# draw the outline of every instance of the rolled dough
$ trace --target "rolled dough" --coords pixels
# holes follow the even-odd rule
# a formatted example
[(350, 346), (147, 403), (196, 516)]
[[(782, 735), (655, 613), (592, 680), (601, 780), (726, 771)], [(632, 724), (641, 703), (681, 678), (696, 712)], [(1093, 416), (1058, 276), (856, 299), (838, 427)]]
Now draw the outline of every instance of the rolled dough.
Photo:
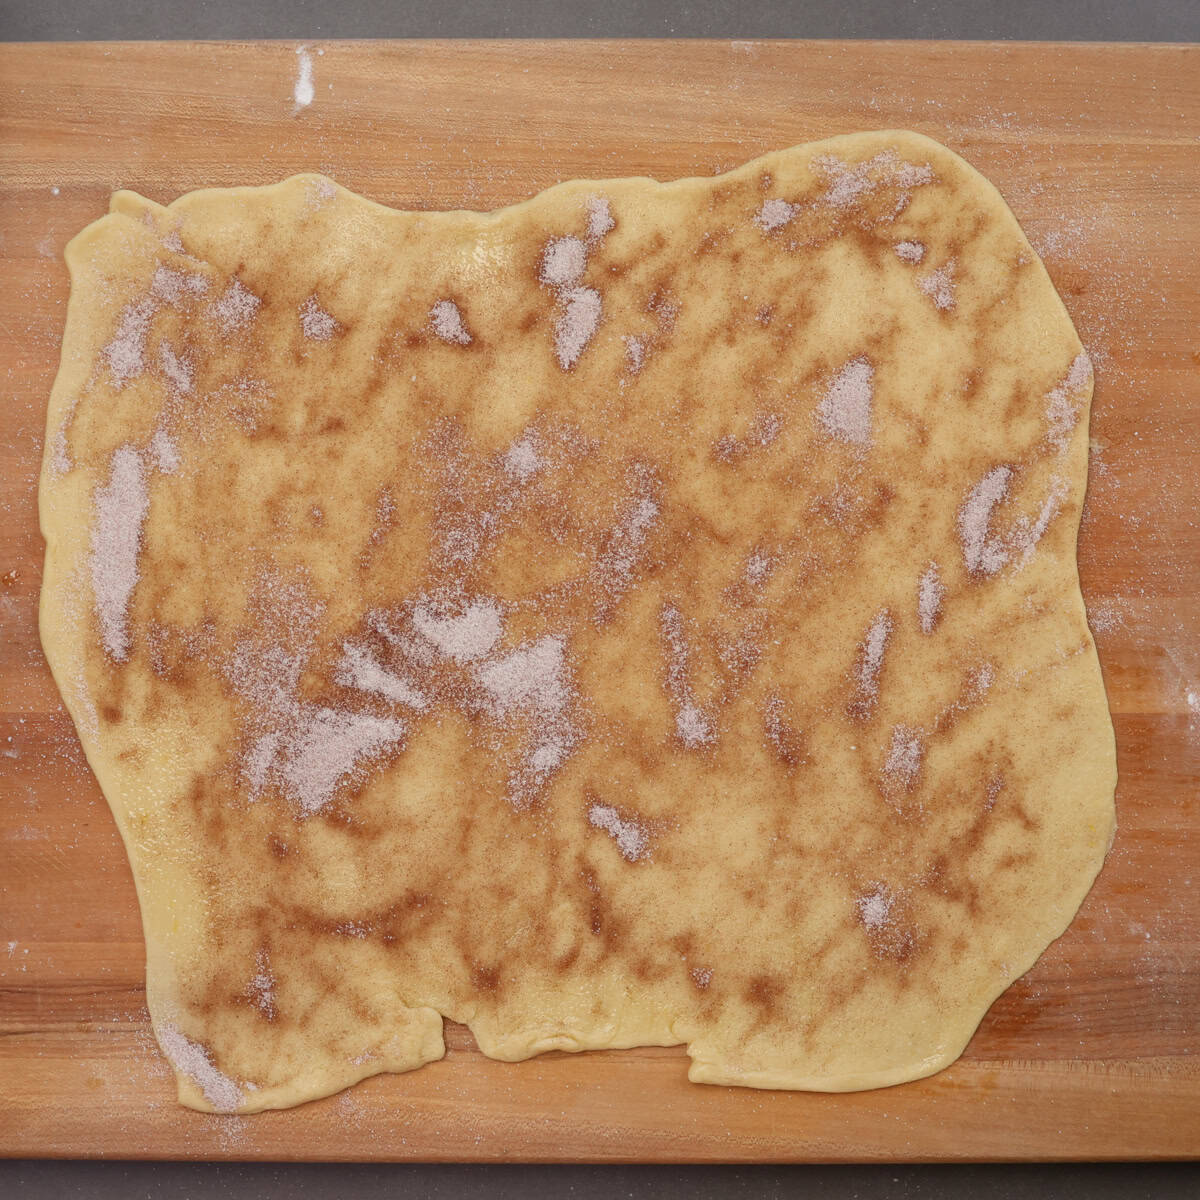
[(40, 628), (49, 662), (127, 846), (143, 913), (150, 1013), (186, 1105), (224, 1112), (284, 1107), (442, 1056), (442, 1017), (469, 1024), (484, 1053), (511, 1061), (551, 1050), (686, 1044), (693, 1081), (842, 1091), (900, 1083), (954, 1061), (993, 1000), (1066, 928), (1100, 867), (1113, 832), (1114, 740), (1077, 580), (1075, 543), (1085, 485), (1092, 369), (1048, 276), (997, 191), (957, 155), (912, 132), (862, 133), (770, 154), (715, 179), (570, 181), (496, 214), (395, 212), (309, 174), (268, 187), (191, 192), (165, 207), (126, 191), (67, 247), (72, 289), (60, 370), (51, 396), (39, 511), (47, 545)]

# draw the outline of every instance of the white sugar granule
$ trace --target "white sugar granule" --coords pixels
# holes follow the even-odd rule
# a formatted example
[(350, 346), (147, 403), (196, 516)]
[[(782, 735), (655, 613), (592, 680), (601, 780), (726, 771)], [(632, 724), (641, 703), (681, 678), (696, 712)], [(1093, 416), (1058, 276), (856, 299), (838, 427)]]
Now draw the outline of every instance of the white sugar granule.
[(243, 767), (243, 772), (249, 787), (249, 799), (256, 800), (261, 793), (278, 751), (281, 735), (278, 731), (271, 731), (256, 740), (246, 756)]
[(702, 990), (707, 989), (711, 982), (713, 975), (713, 970), (711, 967), (691, 968), (690, 974), (696, 986)]
[(939, 619), (945, 590), (940, 578), (939, 568), (936, 562), (931, 562), (919, 581), (918, 592), (918, 611), (920, 626), (923, 633), (928, 635), (932, 633)]
[(138, 579), (138, 558), (143, 526), (149, 507), (146, 473), (141, 456), (131, 445), (117, 448), (113, 455), (108, 483), (97, 488), (94, 496), (95, 518), (91, 535), (91, 571), (93, 590), (105, 648), (115, 661), (126, 661), (129, 648), (127, 613), (129, 603)]
[(1061, 480), (1056, 480), (1042, 505), (1037, 517), (1032, 522), (1027, 518), (1022, 518), (1016, 523), (1010, 538), (1013, 548), (1021, 552), (1019, 567), (1024, 567), (1030, 560), (1050, 523), (1060, 510), (1068, 495), (1067, 485)]
[(597, 802), (590, 805), (587, 812), (589, 823), (594, 827), (605, 831), (613, 838), (622, 855), (630, 862), (640, 861), (648, 852), (649, 836), (639, 823), (631, 819), (623, 819), (615, 807)]
[(515, 707), (543, 713), (560, 712), (566, 707), (568, 696), (563, 676), (565, 645), (561, 636), (546, 635), (478, 668), (476, 677), (489, 694), (497, 713), (502, 717)]
[(893, 903), (892, 898), (886, 889), (881, 886), (871, 892), (859, 897), (856, 901), (860, 919), (865, 928), (870, 931), (878, 930), (888, 923)]
[(602, 306), (600, 294), (594, 289), (586, 287), (575, 287), (564, 293), (565, 306), (555, 325), (555, 350), (561, 369), (567, 370), (574, 366), (594, 335), (600, 321)]
[(783, 419), (778, 413), (760, 413), (755, 419), (749, 434), (749, 439), (758, 445), (765, 447), (770, 445), (777, 439), (783, 428)]
[(313, 61), (306, 45), (296, 49), (298, 61), (298, 69), (293, 91), (294, 103), (297, 111), (310, 105), (313, 101), (315, 96), (313, 72)]
[(215, 1067), (207, 1050), (201, 1045), (189, 1039), (173, 1026), (167, 1025), (156, 1029), (157, 1038), (166, 1056), (176, 1070), (192, 1079), (201, 1090), (205, 1098), (215, 1111), (221, 1113), (236, 1113), (242, 1098), (242, 1090), (238, 1084)]
[(1009, 552), (1001, 539), (989, 536), (989, 528), (993, 509), (1007, 494), (1012, 469), (1006, 466), (998, 466), (989, 471), (971, 491), (957, 515), (957, 524), (967, 570), (974, 574), (992, 575), (1001, 569), (1009, 559)]
[(124, 308), (114, 337), (101, 352), (107, 361), (115, 386), (121, 387), (130, 379), (145, 371), (145, 357), (146, 341), (151, 321), (156, 309), (154, 301), (147, 298)]
[(799, 211), (799, 206), (794, 205), (780, 198), (773, 198), (766, 201), (755, 215), (753, 221), (763, 232), (771, 232), (784, 226), (792, 220)]
[(863, 356), (858, 356), (845, 364), (834, 376), (816, 410), (817, 417), (829, 435), (839, 440), (859, 446), (869, 444), (871, 437), (871, 416), (874, 370), (870, 362)]
[(713, 742), (715, 735), (711, 718), (694, 703), (689, 678), (689, 651), (682, 614), (676, 605), (668, 603), (663, 606), (660, 616), (660, 629), (666, 649), (666, 685), (676, 709), (675, 727), (678, 736), (687, 749), (698, 749)]
[(525, 483), (545, 466), (539, 454), (536, 440), (533, 434), (527, 434), (511, 444), (503, 459), (504, 469), (509, 476), (521, 483)]
[(259, 951), (256, 957), (256, 972), (247, 985), (247, 992), (252, 1002), (269, 1018), (274, 1018), (276, 1013), (275, 990), (275, 978), (270, 966), (267, 954), (263, 951)]
[(917, 279), (917, 286), (933, 300), (935, 307), (940, 310), (948, 310), (954, 307), (954, 282), (955, 260), (951, 259), (945, 265)]
[(756, 585), (764, 582), (771, 572), (773, 564), (770, 557), (757, 551), (750, 556), (745, 569), (745, 575), (747, 582)]
[(893, 623), (889, 612), (885, 609), (880, 611), (872, 621), (862, 645), (858, 667), (858, 685), (861, 694), (868, 697), (876, 696), (878, 688), (878, 680), (888, 639), (892, 631)]
[(335, 318), (321, 307), (315, 296), (309, 296), (300, 307), (299, 312), (303, 335), (310, 340), (325, 341), (331, 338), (340, 326)]
[(587, 236), (589, 241), (595, 241), (601, 239), (614, 227), (615, 223), (611, 213), (610, 205), (607, 197), (599, 194), (588, 195), (586, 202), (587, 216)]
[(601, 584), (614, 599), (628, 586), (649, 532), (659, 515), (659, 506), (652, 498), (643, 497), (636, 501), (617, 527), (597, 563), (597, 572)]
[(688, 749), (697, 749), (714, 741), (714, 735), (710, 718), (692, 702), (685, 702), (676, 714), (676, 730), (681, 740)]
[(569, 235), (550, 240), (544, 247), (539, 275), (542, 282), (553, 287), (568, 287), (577, 283), (582, 276), (587, 264), (587, 249), (584, 242), (576, 237)]
[(407, 680), (383, 667), (366, 648), (347, 642), (343, 644), (343, 653), (334, 673), (334, 682), (378, 695), (390, 701), (408, 706), (418, 711), (424, 710), (428, 705), (428, 700), (418, 689)]
[(306, 192), (307, 208), (312, 212), (318, 211), (337, 196), (338, 190), (337, 185), (327, 178), (322, 177), (309, 182)]
[(889, 174), (889, 181), (898, 185), (903, 188), (910, 188), (926, 185), (933, 182), (934, 176), (932, 168), (929, 164), (915, 164), (897, 161)]
[(179, 233), (177, 230), (171, 230), (163, 237), (162, 241), (163, 247), (172, 252), (181, 254), (186, 253), (186, 249)]
[(1087, 610), (1087, 617), (1090, 628), (1094, 634), (1109, 633), (1116, 629), (1125, 627), (1124, 614), (1122, 610), (1124, 602), (1120, 600), (1105, 600), (1093, 605), (1089, 603)]
[(316, 813), (331, 800), (340, 781), (354, 770), (361, 759), (395, 746), (403, 740), (407, 732), (407, 724), (396, 719), (351, 713), (320, 707), (309, 710), (294, 734), (284, 745), (281, 773), (290, 797), (296, 801), (305, 815)]
[(926, 248), (924, 244), (918, 241), (906, 240), (896, 244), (894, 248), (897, 255), (902, 261), (912, 264), (920, 264), (926, 252)]
[(227, 333), (244, 328), (255, 318), (262, 303), (261, 299), (244, 286), (238, 279), (232, 279), (222, 294), (213, 304), (210, 311), (223, 332)]
[(1078, 420), (1079, 411), (1075, 401), (1077, 394), (1092, 381), (1093, 373), (1092, 364), (1086, 352), (1080, 352), (1073, 361), (1064, 379), (1048, 393), (1046, 415), (1049, 426), (1047, 437), (1061, 453), (1067, 449), (1071, 434)]
[(647, 355), (647, 344), (644, 338), (633, 335), (626, 335), (623, 339), (626, 351), (626, 361), (629, 370), (635, 374), (641, 371), (645, 363)]
[(837, 208), (846, 208), (856, 203), (864, 196), (883, 186), (895, 186), (908, 189), (930, 183), (934, 178), (932, 169), (928, 164), (918, 165), (904, 162), (891, 150), (886, 150), (861, 163), (850, 164), (833, 155), (825, 155), (813, 160), (812, 167), (825, 178), (827, 184), (826, 203)]
[(190, 363), (176, 354), (172, 348), (164, 341), (159, 346), (159, 365), (171, 388), (177, 395), (189, 395), (193, 389), (193, 371)]
[(556, 769), (565, 759), (568, 747), (556, 737), (541, 736), (529, 758), (529, 764), (532, 770), (539, 774), (546, 774)]
[(55, 433), (52, 445), (52, 453), (50, 466), (52, 474), (56, 477), (66, 474), (71, 470), (73, 465), (70, 457), (65, 428), (60, 427)]
[(920, 768), (925, 752), (924, 742), (919, 731), (901, 724), (894, 727), (889, 752), (883, 770), (885, 777), (906, 788), (911, 785)]
[(966, 702), (974, 704), (985, 696), (995, 682), (996, 674), (994, 666), (986, 661), (974, 667), (969, 671), (966, 692)]
[(241, 642), (225, 666), (225, 673), (236, 690), (263, 712), (271, 715), (278, 720), (298, 719), (299, 709), (294, 697), (304, 660), (302, 655), (289, 653), (281, 647), (261, 647)]
[(430, 320), (435, 333), (441, 340), (450, 344), (467, 345), (471, 343), (472, 338), (465, 325), (459, 308), (452, 300), (444, 299), (434, 304), (430, 312)]
[(460, 663), (475, 661), (487, 655), (500, 639), (502, 632), (502, 616), (500, 606), (492, 599), (473, 600), (462, 612), (456, 614), (425, 601), (415, 607), (412, 617), (413, 625), (420, 634), (435, 646), (441, 654)]
[(163, 474), (173, 475), (178, 472), (180, 465), (180, 459), (176, 443), (164, 429), (158, 428), (152, 438), (148, 448), (149, 454), (157, 470)]
[(151, 293), (155, 298), (173, 305), (190, 296), (197, 297), (206, 293), (210, 284), (203, 275), (185, 272), (159, 265), (156, 269), (151, 285)]

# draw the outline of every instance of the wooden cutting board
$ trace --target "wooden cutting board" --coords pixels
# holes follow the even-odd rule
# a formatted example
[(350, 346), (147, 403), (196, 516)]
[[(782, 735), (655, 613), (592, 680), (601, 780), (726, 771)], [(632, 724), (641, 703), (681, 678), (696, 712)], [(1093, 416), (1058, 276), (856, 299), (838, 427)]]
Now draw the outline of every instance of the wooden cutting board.
[[(0, 846), (0, 1152), (16, 1155), (316, 1159), (759, 1160), (1109, 1158), (1200, 1155), (1200, 555), (1196, 482), (1200, 475), (1200, 47), (805, 42), (368, 43), (311, 44), (314, 100), (297, 105), (298, 48), (294, 43), (0, 46), (0, 430)], [(838, 1095), (767, 1093), (687, 1084), (682, 1048), (549, 1056), (513, 1066), (484, 1059), (462, 1027), (448, 1027), (448, 1059), (408, 1075), (377, 1077), (333, 1099), (249, 1118), (204, 1116), (175, 1105), (173, 1080), (153, 1045), (142, 997), (143, 954), (136, 900), (122, 847), (41, 656), (35, 622), (42, 550), (35, 505), (47, 395), (54, 375), (68, 288), (60, 251), (70, 236), (105, 211), (110, 190), (127, 186), (163, 203), (194, 187), (268, 182), (313, 168), (378, 201), (400, 208), (495, 208), (574, 176), (710, 174), (769, 150), (851, 130), (916, 128), (960, 152), (998, 184), (1045, 260), (1098, 366), (1091, 479), (1079, 560), (1119, 740), (1119, 833), (1105, 869), (1071, 929), (992, 1009), (960, 1062), (934, 1078), (874, 1093)]]

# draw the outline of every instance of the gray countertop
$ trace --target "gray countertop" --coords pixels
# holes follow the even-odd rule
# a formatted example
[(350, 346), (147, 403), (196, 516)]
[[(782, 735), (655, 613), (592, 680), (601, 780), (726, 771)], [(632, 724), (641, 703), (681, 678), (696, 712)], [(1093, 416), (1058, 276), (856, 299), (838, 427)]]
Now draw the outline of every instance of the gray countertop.
[[(0, 0), (0, 40), (127, 40), (132, 39), (410, 37), (808, 37), (1151, 41), (1200, 41), (1200, 0), (799, 0), (761, 0), (744, 6), (724, 0), (546, 0), (476, 4), (455, 0)], [(1200, 1172), (1187, 1164), (1107, 1166), (587, 1167), (383, 1165), (339, 1166), (301, 1165), (61, 1162), (0, 1163), (0, 1193), (8, 1196), (116, 1198), (174, 1196), (220, 1199), (278, 1195), (310, 1198), (443, 1197), (635, 1196), (756, 1197), (763, 1196), (933, 1198), (968, 1195), (977, 1200), (1058, 1195), (1094, 1198), (1182, 1197), (1200, 1194)]]
[(759, 0), (745, 4), (719, 0), (442, 0), (0, 0), (0, 38), (11, 40), (187, 39), (198, 38), (523, 37), (781, 37), (925, 38), (1116, 41), (1200, 41), (1200, 2), (1196, 0)]

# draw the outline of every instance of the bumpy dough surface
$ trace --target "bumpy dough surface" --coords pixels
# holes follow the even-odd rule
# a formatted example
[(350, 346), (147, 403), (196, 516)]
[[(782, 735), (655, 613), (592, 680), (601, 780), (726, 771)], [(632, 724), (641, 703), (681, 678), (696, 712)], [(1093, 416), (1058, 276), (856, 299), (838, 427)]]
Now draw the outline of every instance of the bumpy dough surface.
[(686, 1043), (695, 1081), (840, 1091), (893, 1084), (936, 1071), (957, 1057), (990, 1003), (1065, 929), (1100, 867), (1113, 830), (1114, 742), (1074, 564), (1093, 376), (1074, 329), (1041, 264), (994, 187), (945, 147), (908, 132), (864, 133), (771, 154), (719, 178), (569, 182), (496, 214), (393, 212), (312, 175), (263, 188), (191, 192), (165, 208), (126, 191), (67, 248), (73, 286), (39, 496), (47, 551), (40, 626), (47, 656), (129, 851), (144, 917), (150, 1012), (186, 1105), (228, 1111), (287, 1106), (442, 1056), (442, 1016), (470, 1025), (484, 1053), (513, 1061), (548, 1050)]

